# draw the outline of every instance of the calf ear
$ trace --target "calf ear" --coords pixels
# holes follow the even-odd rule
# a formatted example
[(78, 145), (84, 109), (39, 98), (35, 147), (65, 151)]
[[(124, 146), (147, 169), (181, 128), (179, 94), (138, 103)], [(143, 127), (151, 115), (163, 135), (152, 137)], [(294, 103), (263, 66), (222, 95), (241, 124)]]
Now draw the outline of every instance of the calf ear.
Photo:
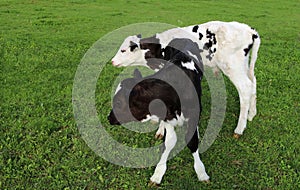
[(134, 78), (137, 79), (142, 79), (142, 75), (140, 71), (137, 69), (135, 69), (133, 75)]
[(142, 38), (142, 35), (140, 34), (135, 35), (139, 38)]

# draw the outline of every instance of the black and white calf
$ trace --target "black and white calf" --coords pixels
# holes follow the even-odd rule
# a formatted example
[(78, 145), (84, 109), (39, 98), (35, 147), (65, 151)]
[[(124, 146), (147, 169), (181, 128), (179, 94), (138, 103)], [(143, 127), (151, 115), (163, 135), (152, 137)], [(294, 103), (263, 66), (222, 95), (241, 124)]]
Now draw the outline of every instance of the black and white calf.
[[(122, 44), (119, 50), (112, 60), (112, 64), (117, 67), (126, 66), (142, 65), (157, 71), (163, 67), (163, 63), (158, 61), (154, 62), (148, 60), (151, 58), (162, 58), (164, 53), (164, 49), (171, 40), (175, 38), (188, 38), (195, 42), (197, 42), (200, 48), (199, 54), (202, 56), (203, 64), (213, 68), (216, 75), (221, 70), (230, 79), (237, 89), (240, 100), (240, 113), (237, 127), (234, 131), (237, 138), (242, 134), (246, 127), (247, 119), (251, 121), (256, 114), (256, 79), (254, 73), (254, 69), (258, 51), (260, 44), (260, 38), (258, 33), (252, 28), (245, 24), (234, 22), (227, 22), (213, 21), (207, 23), (180, 28), (174, 28), (158, 34), (152, 37), (143, 39), (139, 36), (129, 36)], [(252, 50), (250, 64), (249, 59)]]
[[(186, 121), (187, 127), (185, 138), (188, 147), (191, 151), (194, 158), (194, 166), (197, 176), (200, 181), (208, 181), (209, 177), (201, 160), (198, 151), (199, 138), (198, 133), (198, 125), (201, 109), (201, 81), (203, 74), (202, 58), (192, 53), (199, 49), (197, 44), (188, 39), (173, 39), (166, 48), (164, 57), (169, 60), (161, 70), (152, 75), (143, 78), (137, 68), (134, 73), (134, 77), (123, 80), (118, 87), (113, 99), (113, 108), (108, 117), (110, 124), (116, 125), (133, 121), (138, 121), (143, 122), (155, 118), (161, 121), (160, 125), (166, 130), (165, 141), (165, 147), (160, 160), (156, 167), (153, 175), (150, 179), (151, 184), (160, 184), (163, 176), (167, 168), (166, 162), (169, 154), (176, 144), (177, 137), (174, 126), (182, 126)], [(157, 102), (157, 100), (163, 102), (163, 104)], [(151, 61), (155, 61), (153, 58)]]

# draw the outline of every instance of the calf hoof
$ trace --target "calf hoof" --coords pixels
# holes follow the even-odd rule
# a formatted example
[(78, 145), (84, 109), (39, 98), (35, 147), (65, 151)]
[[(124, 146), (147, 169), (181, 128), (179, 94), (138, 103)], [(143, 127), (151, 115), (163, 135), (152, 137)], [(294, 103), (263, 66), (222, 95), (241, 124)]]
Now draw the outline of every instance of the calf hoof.
[(234, 133), (233, 137), (236, 139), (239, 139), (241, 136), (241, 134)]
[(160, 140), (163, 139), (163, 135), (161, 134), (157, 134), (156, 133), (155, 138)]
[(158, 184), (154, 182), (153, 182), (150, 180), (148, 184), (148, 187), (155, 187), (157, 188), (161, 185), (159, 184)]

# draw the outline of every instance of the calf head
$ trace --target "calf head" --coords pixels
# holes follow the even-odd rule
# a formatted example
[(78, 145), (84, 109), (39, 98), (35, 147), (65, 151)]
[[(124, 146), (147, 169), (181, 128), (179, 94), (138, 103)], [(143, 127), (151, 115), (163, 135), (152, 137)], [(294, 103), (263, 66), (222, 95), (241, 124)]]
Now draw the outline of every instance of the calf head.
[(141, 35), (138, 35), (134, 36), (130, 36), (125, 39), (115, 56), (112, 58), (112, 62), (113, 66), (120, 67), (132, 66), (137, 65), (146, 66), (150, 67), (147, 63), (147, 59), (152, 58), (162, 58), (161, 44), (159, 44), (159, 39), (153, 37), (141, 39)]
[(113, 102), (112, 109), (108, 117), (110, 124), (115, 125), (120, 125), (121, 123), (125, 123), (129, 122), (134, 121), (136, 120), (134, 116), (133, 116), (129, 107), (129, 98), (134, 86), (142, 79), (140, 72), (136, 69), (134, 72), (134, 77), (123, 80), (119, 85), (118, 91), (115, 94), (113, 98)]
[(155, 115), (160, 119), (166, 120), (170, 120), (176, 116), (176, 114), (181, 112), (180, 103), (179, 97), (174, 89), (169, 85), (165, 82), (159, 79), (155, 78), (143, 78), (140, 72), (136, 69), (134, 72), (134, 78), (129, 78), (124, 80), (120, 83), (120, 87), (114, 96), (113, 101), (113, 107), (108, 117), (110, 124), (117, 125), (134, 121), (141, 121), (149, 116)]

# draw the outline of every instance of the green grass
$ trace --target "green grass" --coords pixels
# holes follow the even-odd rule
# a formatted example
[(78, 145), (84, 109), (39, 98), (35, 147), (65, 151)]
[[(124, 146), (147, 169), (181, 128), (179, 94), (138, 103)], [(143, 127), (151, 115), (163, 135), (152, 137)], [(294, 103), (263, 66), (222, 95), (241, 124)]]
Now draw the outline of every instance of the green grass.
[[(217, 139), (210, 149), (201, 155), (203, 161), (211, 178), (210, 185), (198, 182), (193, 169), (193, 161), (188, 148), (184, 150), (168, 163), (168, 169), (159, 189), (300, 189), (300, 141), (299, 116), (300, 46), (300, 4), (299, 0), (281, 1), (130, 1), (25, 1), (9, 0), (0, 2), (0, 83), (1, 87), (0, 102), (0, 189), (146, 189), (148, 180), (154, 171), (154, 167), (135, 169), (118, 166), (110, 163), (98, 156), (86, 145), (79, 132), (73, 115), (72, 98), (73, 82), (77, 67), (85, 53), (93, 43), (106, 34), (120, 27), (135, 23), (148, 22), (159, 22), (182, 26), (216, 20), (244, 22), (257, 29), (261, 36), (262, 42), (256, 67), (258, 102), (258, 113), (252, 122), (248, 122), (248, 127), (241, 139), (236, 140), (231, 137), (237, 122), (239, 111), (239, 104), (237, 92), (232, 84), (226, 78), (227, 100), (227, 111), (223, 127)], [(105, 75), (98, 80), (96, 102), (99, 115), (108, 131), (114, 138), (131, 146), (146, 147), (157, 142), (154, 138), (154, 133), (142, 135), (123, 129), (110, 126), (105, 120), (110, 108), (110, 92), (114, 80), (122, 70), (108, 65), (104, 68)], [(207, 85), (204, 81), (204, 102), (203, 125), (207, 122), (209, 115), (209, 94)]]

